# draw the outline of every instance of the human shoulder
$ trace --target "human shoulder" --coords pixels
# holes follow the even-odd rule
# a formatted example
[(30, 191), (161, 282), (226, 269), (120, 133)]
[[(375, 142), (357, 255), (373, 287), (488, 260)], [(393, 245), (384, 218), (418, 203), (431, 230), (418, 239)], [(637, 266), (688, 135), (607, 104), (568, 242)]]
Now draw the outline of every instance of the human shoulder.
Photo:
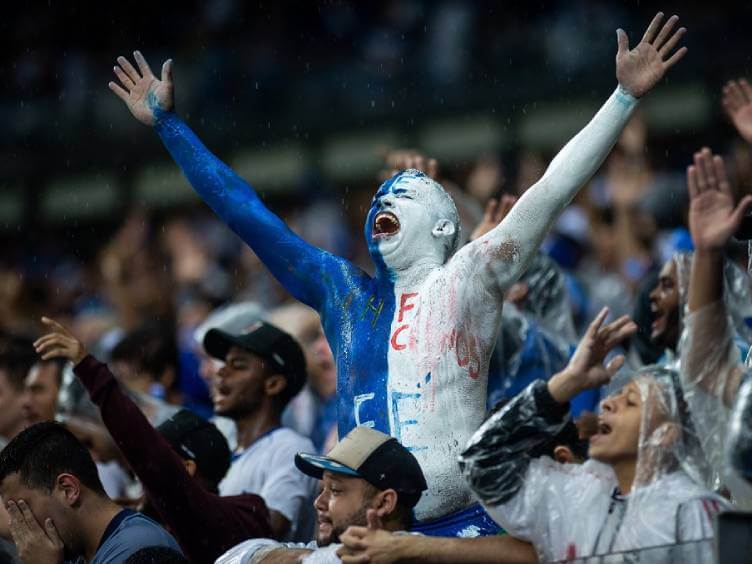
[(282, 549), (288, 549), (295, 550), (306, 549), (314, 551), (319, 548), (315, 540), (308, 543), (292, 543), (294, 542), (283, 543), (272, 539), (264, 538), (258, 538), (245, 541), (231, 548), (217, 559), (215, 564), (250, 564), (256, 562), (263, 561), (263, 556), (275, 550)]
[(180, 547), (172, 536), (156, 522), (140, 513), (132, 512), (123, 518), (115, 529), (99, 548), (91, 564), (114, 564), (122, 562), (129, 556), (143, 548), (155, 546), (164, 546), (180, 551)]

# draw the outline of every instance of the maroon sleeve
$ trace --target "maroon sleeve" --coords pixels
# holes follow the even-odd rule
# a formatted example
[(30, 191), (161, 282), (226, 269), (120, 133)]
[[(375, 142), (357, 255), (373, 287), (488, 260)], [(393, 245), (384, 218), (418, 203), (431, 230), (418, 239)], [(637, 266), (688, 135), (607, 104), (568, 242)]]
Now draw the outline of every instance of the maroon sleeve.
[(92, 401), (98, 406), (105, 425), (130, 466), (142, 483), (149, 499), (160, 514), (164, 524), (175, 536), (187, 557), (194, 562), (212, 562), (228, 549), (245, 540), (256, 537), (271, 537), (268, 510), (262, 498), (252, 494), (223, 498), (206, 490), (200, 483), (189, 475), (181, 459), (163, 437), (149, 422), (138, 407), (122, 390), (107, 366), (89, 354), (74, 368), (74, 372), (88, 391)]

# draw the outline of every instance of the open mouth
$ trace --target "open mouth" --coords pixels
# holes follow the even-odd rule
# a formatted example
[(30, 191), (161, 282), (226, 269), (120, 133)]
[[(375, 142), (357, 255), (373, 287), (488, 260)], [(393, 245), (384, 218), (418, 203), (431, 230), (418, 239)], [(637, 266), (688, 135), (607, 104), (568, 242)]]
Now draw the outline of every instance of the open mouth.
[(380, 212), (375, 216), (372, 234), (372, 238), (379, 238), (391, 236), (395, 234), (399, 231), (400, 227), (399, 221), (395, 215), (389, 212)]
[(608, 435), (612, 431), (611, 426), (604, 422), (599, 422), (598, 427), (598, 434), (604, 435)]

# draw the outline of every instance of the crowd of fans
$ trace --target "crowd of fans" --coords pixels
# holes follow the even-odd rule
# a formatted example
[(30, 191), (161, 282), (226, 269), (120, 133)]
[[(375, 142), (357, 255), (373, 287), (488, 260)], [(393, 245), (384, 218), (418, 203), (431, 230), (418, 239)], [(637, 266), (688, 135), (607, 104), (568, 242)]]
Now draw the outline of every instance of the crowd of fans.
[[(114, 89), (138, 120), (152, 124), (190, 181), (222, 219), (197, 206), (160, 214), (133, 208), (111, 239), (87, 243), (86, 257), (40, 252), (35, 265), (5, 262), (0, 271), (0, 562), (398, 562), (511, 562), (566, 561), (609, 555), (617, 561), (712, 562), (714, 520), (726, 510), (752, 508), (752, 383), (745, 364), (752, 342), (752, 284), (748, 274), (752, 169), (752, 88), (744, 79), (730, 81), (722, 90), (723, 108), (735, 129), (725, 158), (704, 147), (688, 158), (686, 172), (659, 167), (649, 145), (649, 125), (639, 110), (627, 114), (597, 173), (571, 187), (573, 199), (539, 238), (525, 222), (517, 233), (534, 245), (519, 274), (503, 284), (496, 309), (494, 292), (475, 286), (468, 269), (459, 280), (495, 311), (488, 359), (468, 337), (463, 361), (458, 336), (453, 334), (457, 361), (473, 380), (489, 375), (482, 407), (470, 401), (473, 437), (450, 448), (408, 445), (409, 437), (359, 419), (358, 406), (374, 397), (342, 398), (358, 388), (343, 384), (342, 366), (377, 365), (377, 353), (353, 362), (334, 335), (342, 329), (301, 281), (306, 273), (325, 289), (338, 286), (300, 257), (295, 264), (279, 263), (297, 239), (258, 242), (265, 228), (271, 240), (282, 227), (261, 214), (256, 226), (237, 225), (237, 214), (257, 214), (257, 201), (230, 200), (238, 209), (216, 209), (222, 190), (253, 190), (201, 154), (202, 146), (172, 117), (170, 61), (157, 80), (137, 51), (136, 64), (119, 57)], [(396, 182), (441, 183), (454, 200), (462, 230), (437, 223), (432, 234), (459, 252), (494, 244), (494, 234), (516, 221), (537, 222), (523, 203), (542, 194), (553, 199), (557, 178), (575, 174), (576, 158), (555, 161), (547, 171), (544, 156), (522, 149), (514, 162), (482, 154), (463, 177), (446, 177), (440, 163), (416, 150), (392, 150), (373, 183), (385, 182), (373, 202), (389, 202)], [(347, 205), (360, 216), (342, 215), (339, 202), (320, 199), (282, 216), (294, 233), (332, 256), (344, 257), (376, 281), (383, 266), (370, 264), (374, 244), (358, 236), (372, 193), (356, 189)], [(655, 55), (656, 80), (683, 55), (674, 17), (663, 27), (658, 17), (636, 49)], [(588, 127), (612, 120), (656, 83), (642, 87), (616, 58), (620, 87)], [(435, 464), (449, 468), (478, 501), (442, 513), (425, 509), (428, 497), (460, 494), (434, 482)], [(475, 264), (490, 257), (508, 270), (525, 250), (525, 241), (504, 240), (499, 247), (473, 257)], [(369, 238), (407, 228), (377, 212), (365, 229)], [(394, 350), (418, 347), (402, 326), (385, 334)], [(382, 311), (373, 294), (357, 314), (375, 329)], [(417, 293), (403, 293), (393, 314), (400, 322), (414, 306)], [(360, 298), (354, 290), (336, 306), (343, 311)], [(354, 425), (342, 411), (343, 401), (355, 402)], [(418, 387), (445, 376), (437, 368)], [(445, 292), (455, 304), (456, 287), (447, 282)], [(367, 338), (348, 325), (352, 342)], [(592, 150), (578, 137), (580, 154)]]

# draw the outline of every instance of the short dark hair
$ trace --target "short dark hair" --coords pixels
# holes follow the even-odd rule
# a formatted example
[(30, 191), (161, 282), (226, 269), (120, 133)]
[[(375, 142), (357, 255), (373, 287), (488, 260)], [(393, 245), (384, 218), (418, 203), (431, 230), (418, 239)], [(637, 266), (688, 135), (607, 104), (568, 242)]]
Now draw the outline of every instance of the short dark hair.
[(171, 324), (162, 322), (155, 322), (146, 324), (126, 334), (111, 351), (110, 361), (120, 361), (135, 365), (139, 371), (148, 374), (153, 378), (158, 378), (169, 368), (174, 369), (176, 377), (179, 373), (179, 352), (174, 336), (175, 329)]
[(30, 369), (37, 359), (32, 340), (27, 338), (6, 333), (0, 336), (0, 372), (5, 373), (10, 385), (17, 391), (23, 391), (26, 377)]
[(63, 375), (67, 361), (67, 359), (63, 357), (54, 357), (54, 358), (38, 360), (32, 367), (37, 366), (41, 367), (50, 365), (55, 366), (56, 370), (56, 382), (58, 386), (62, 386), (63, 380)]
[[(412, 527), (413, 523), (413, 507), (406, 504), (399, 499), (399, 493), (396, 506), (390, 517), (392, 519), (399, 524), (399, 530), (409, 531)], [(364, 480), (364, 499), (369, 500), (373, 499), (376, 495), (382, 491), (377, 487), (369, 482)]]
[(152, 546), (141, 549), (134, 553), (126, 559), (124, 564), (181, 564), (189, 562), (184, 556), (177, 551), (171, 548), (163, 546)]
[(11, 474), (18, 473), (23, 484), (30, 488), (41, 489), (52, 492), (57, 477), (63, 473), (69, 473), (75, 476), (84, 486), (102, 496), (106, 494), (99, 478), (96, 466), (88, 450), (68, 429), (56, 422), (41, 422), (29, 427), (17, 435), (0, 453), (0, 484)]

